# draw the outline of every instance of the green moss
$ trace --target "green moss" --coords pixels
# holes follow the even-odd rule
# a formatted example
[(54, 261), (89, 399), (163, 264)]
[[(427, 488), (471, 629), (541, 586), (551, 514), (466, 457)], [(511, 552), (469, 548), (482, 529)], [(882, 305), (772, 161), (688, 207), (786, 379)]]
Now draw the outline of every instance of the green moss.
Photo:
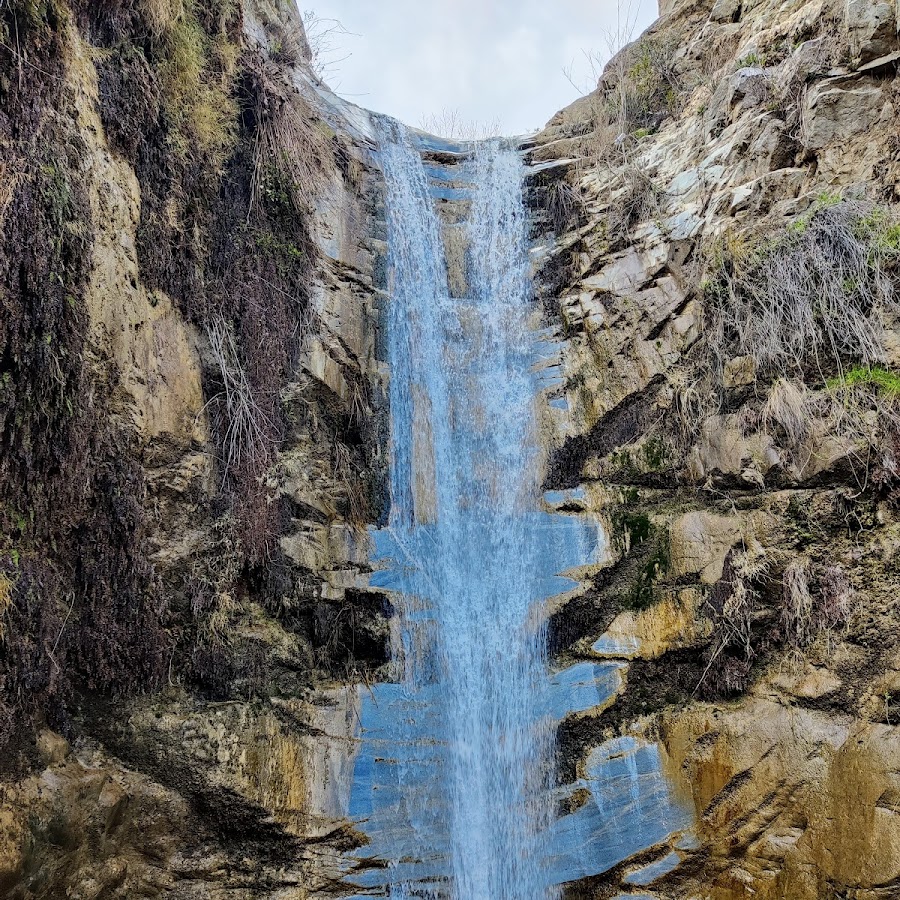
[(900, 397), (900, 375), (881, 367), (854, 367), (840, 377), (829, 379), (826, 385), (831, 389), (839, 389), (844, 387), (865, 386), (875, 386), (883, 393), (891, 397)]
[(665, 535), (661, 535), (657, 540), (657, 544), (637, 575), (625, 598), (626, 607), (633, 610), (643, 610), (652, 605), (656, 599), (656, 583), (669, 571), (670, 563), (668, 551), (668, 545)]
[(649, 518), (646, 514), (638, 512), (639, 513), (626, 513), (624, 517), (624, 525), (630, 535), (632, 543), (642, 543), (649, 539), (653, 531), (653, 527)]
[(648, 439), (644, 444), (642, 448), (642, 454), (643, 460), (648, 469), (652, 471), (658, 470), (664, 467), (669, 458), (668, 448), (664, 440), (661, 437), (655, 436)]

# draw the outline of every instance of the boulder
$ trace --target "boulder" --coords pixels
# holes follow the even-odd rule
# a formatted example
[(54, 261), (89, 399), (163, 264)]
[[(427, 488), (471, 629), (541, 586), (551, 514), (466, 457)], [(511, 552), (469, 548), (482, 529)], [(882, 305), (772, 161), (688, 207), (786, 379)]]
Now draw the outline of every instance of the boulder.
[(741, 538), (743, 533), (742, 522), (737, 517), (721, 516), (701, 511), (693, 511), (684, 515), (670, 525), (670, 569), (672, 576), (678, 578), (689, 575), (699, 575), (701, 581), (707, 584), (715, 584), (722, 576), (726, 555)]
[(897, 0), (845, 0), (845, 21), (851, 57), (860, 64), (885, 56), (898, 48), (897, 21)]
[(872, 79), (831, 79), (816, 84), (808, 91), (804, 111), (804, 144), (809, 149), (815, 150), (846, 141), (855, 136), (870, 131), (880, 119), (885, 100), (880, 84)]
[(716, 0), (710, 15), (710, 20), (714, 22), (732, 22), (737, 21), (740, 15), (741, 7), (741, 0)]

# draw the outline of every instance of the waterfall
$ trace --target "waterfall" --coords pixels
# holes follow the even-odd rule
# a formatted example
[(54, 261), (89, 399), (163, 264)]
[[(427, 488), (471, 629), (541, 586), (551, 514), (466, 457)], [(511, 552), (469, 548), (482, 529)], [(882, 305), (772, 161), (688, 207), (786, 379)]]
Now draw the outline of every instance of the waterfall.
[[(554, 729), (567, 716), (601, 708), (622, 688), (623, 660), (583, 660), (551, 673), (547, 660), (546, 621), (549, 599), (579, 586), (565, 574), (597, 562), (603, 550), (602, 527), (588, 516), (560, 510), (581, 491), (540, 493), (544, 470), (539, 410), (558, 383), (557, 348), (532, 303), (522, 163), (516, 150), (498, 141), (462, 146), (407, 132), (398, 122), (380, 120), (388, 248), (386, 346), (390, 372), (391, 439), (390, 512), (387, 527), (374, 532), (372, 588), (388, 590), (398, 612), (394, 622), (395, 681), (360, 687), (360, 728), (347, 811), (367, 841), (347, 856), (346, 877), (358, 900), (555, 900), (560, 885), (602, 873), (655, 844), (663, 845), (660, 870), (677, 863), (678, 844), (692, 820), (691, 803), (673, 794), (657, 747), (627, 736), (608, 741), (588, 754), (573, 785), (553, 784)], [(633, 877), (654, 878), (655, 863)]]
[(435, 750), (432, 775), (423, 780), (421, 752), (399, 765), (398, 790), (412, 784), (401, 805), (416, 835), (418, 858), (433, 857), (432, 885), (428, 890), (397, 878), (391, 896), (450, 895), (461, 900), (543, 900), (555, 895), (541, 858), (541, 840), (548, 825), (551, 725), (542, 693), (547, 682), (545, 625), (537, 608), (544, 595), (545, 552), (535, 517), (539, 509), (541, 465), (535, 408), (534, 335), (527, 327), (530, 279), (519, 154), (495, 141), (481, 144), (473, 152), (467, 262), (468, 297), (451, 297), (441, 232), (421, 158), (397, 124), (387, 125), (382, 157), (386, 179), (391, 302), (388, 327), (392, 429), (390, 552), (402, 586), (403, 705), (413, 719), (426, 720)]

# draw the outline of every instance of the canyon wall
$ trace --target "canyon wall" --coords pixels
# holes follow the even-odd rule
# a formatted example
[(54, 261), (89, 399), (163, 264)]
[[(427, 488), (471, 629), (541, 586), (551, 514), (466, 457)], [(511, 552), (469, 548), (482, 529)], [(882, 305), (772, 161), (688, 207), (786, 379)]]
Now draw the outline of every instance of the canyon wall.
[[(571, 897), (607, 897), (636, 884), (648, 884), (651, 896), (722, 898), (887, 898), (899, 893), (897, 572), (900, 531), (897, 515), (897, 330), (898, 66), (900, 51), (895, 4), (833, 0), (671, 0), (654, 26), (607, 65), (598, 90), (560, 113), (528, 146), (533, 162), (546, 164), (532, 179), (538, 227), (540, 296), (565, 345), (561, 411), (551, 426), (556, 448), (548, 489), (584, 488), (568, 505), (604, 516), (611, 539), (611, 560), (587, 590), (555, 615), (552, 640), (559, 659), (628, 657), (627, 685), (615, 705), (591, 717), (569, 720), (561, 729), (562, 768), (571, 779), (583, 771), (590, 748), (619, 732), (660, 741), (676, 776), (687, 783), (696, 818), (696, 840), (665, 863), (666, 847), (568, 891)], [(630, 875), (656, 859), (656, 876), (635, 882)]]
[(302, 23), (292, 2), (84, 3), (39, 0), (0, 8), (0, 357), (0, 767), (0, 895), (5, 897), (306, 896), (328, 879), (336, 853), (357, 840), (345, 827), (334, 785), (348, 756), (357, 703), (355, 687), (387, 660), (389, 604), (368, 588), (366, 527), (385, 513), (383, 381), (375, 340), (382, 299), (381, 185), (363, 123), (348, 120), (312, 74)]

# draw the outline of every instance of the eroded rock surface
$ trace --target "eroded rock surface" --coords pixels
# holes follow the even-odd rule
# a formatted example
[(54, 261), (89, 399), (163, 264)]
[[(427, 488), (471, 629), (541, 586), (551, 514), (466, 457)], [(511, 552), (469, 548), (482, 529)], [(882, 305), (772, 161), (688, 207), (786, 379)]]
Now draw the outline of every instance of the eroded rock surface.
[[(893, 897), (900, 889), (899, 822), (891, 804), (896, 791), (898, 720), (890, 687), (896, 678), (898, 524), (893, 471), (893, 406), (870, 394), (862, 403), (863, 430), (847, 429), (825, 410), (853, 370), (893, 372), (898, 363), (895, 308), (889, 297), (875, 361), (850, 353), (828, 363), (800, 359), (774, 365), (735, 331), (718, 344), (716, 311), (732, 302), (716, 285), (747, 285), (739, 270), (746, 262), (759, 279), (766, 259), (832, 208), (895, 220), (898, 38), (894, 4), (846, 0), (746, 2), (684, 0), (661, 5), (661, 20), (608, 66), (596, 93), (563, 111), (531, 143), (539, 286), (546, 313), (558, 325), (565, 376), (555, 427), (556, 455), (547, 488), (582, 488), (582, 508), (606, 517), (614, 557), (582, 593), (553, 615), (551, 643), (561, 658), (610, 657), (631, 660), (615, 704), (560, 728), (561, 769), (569, 779), (581, 770), (593, 747), (625, 733), (660, 741), (692, 795), (696, 840), (675, 848), (665, 845), (598, 878), (568, 886), (567, 897), (592, 897), (751, 898)], [(793, 427), (783, 402), (795, 388), (800, 399)], [(633, 112), (621, 118), (623, 96)]]

